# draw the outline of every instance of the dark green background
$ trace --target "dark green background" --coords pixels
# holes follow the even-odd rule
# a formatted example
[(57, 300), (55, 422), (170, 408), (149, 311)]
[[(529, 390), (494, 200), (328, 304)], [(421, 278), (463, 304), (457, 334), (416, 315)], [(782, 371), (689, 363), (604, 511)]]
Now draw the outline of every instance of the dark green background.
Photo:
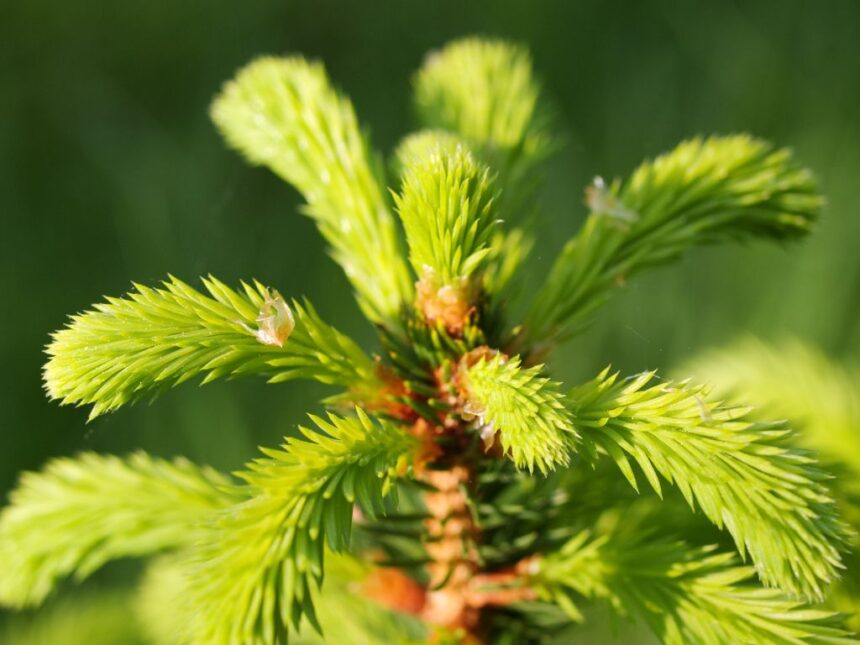
[(68, 314), (82, 310), (105, 294), (123, 294), (132, 279), (152, 284), (170, 272), (189, 281), (209, 271), (229, 283), (254, 276), (288, 295), (309, 295), (327, 320), (369, 342), (370, 326), (361, 322), (339, 270), (329, 261), (310, 221), (296, 214), (298, 195), (266, 171), (248, 167), (223, 145), (206, 115), (209, 102), (221, 83), (255, 55), (299, 51), (324, 60), (335, 82), (351, 96), (376, 145), (388, 152), (414, 124), (410, 103), (410, 77), (427, 50), (458, 36), (478, 33), (514, 39), (530, 46), (565, 145), (548, 167), (544, 217), (533, 268), (535, 281), (583, 217), (582, 188), (596, 174), (616, 176), (689, 135), (746, 131), (791, 147), (817, 174), (830, 202), (816, 236), (794, 247), (709, 248), (630, 285), (599, 317), (594, 327), (560, 354), (554, 370), (560, 377), (587, 377), (609, 362), (622, 369), (668, 368), (689, 354), (749, 331), (768, 338), (788, 332), (813, 341), (838, 357), (854, 361), (860, 349), (860, 327), (856, 323), (860, 285), (860, 4), (854, 0), (745, 2), (387, 2), (84, 1), (6, 0), (0, 14), (0, 291), (3, 303), (0, 342), (0, 491), (7, 490), (20, 470), (38, 467), (48, 457), (88, 449), (182, 454), (226, 468), (238, 467), (261, 444), (274, 444), (317, 405), (319, 387), (300, 384), (269, 386), (255, 380), (180, 388), (150, 406), (140, 404), (85, 425), (86, 411), (62, 408), (46, 400), (41, 389), (42, 347)]

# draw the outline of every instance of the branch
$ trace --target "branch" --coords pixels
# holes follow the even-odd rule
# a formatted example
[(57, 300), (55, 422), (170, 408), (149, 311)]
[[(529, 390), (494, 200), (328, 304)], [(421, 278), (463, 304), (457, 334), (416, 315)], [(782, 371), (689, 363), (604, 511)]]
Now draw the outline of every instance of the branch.
[(634, 488), (639, 488), (630, 461), (637, 462), (651, 486), (660, 494), (662, 487), (658, 473), (677, 486), (691, 507), (698, 505), (709, 520), (731, 534), (742, 557), (748, 552), (763, 583), (820, 600), (828, 583), (835, 579), (842, 562), (837, 547), (843, 544), (846, 529), (837, 518), (835, 506), (822, 482), (828, 478), (808, 453), (785, 446), (790, 431), (784, 422), (756, 423), (749, 418), (749, 408), (730, 407), (707, 399), (707, 390), (684, 383), (661, 383), (649, 386), (653, 372), (620, 382), (606, 370), (594, 380), (575, 389), (569, 396), (574, 420), (593, 459), (602, 452), (613, 459)]
[(667, 154), (643, 163), (626, 182), (605, 186), (599, 178), (586, 194), (591, 213), (579, 234), (567, 242), (525, 319), (529, 341), (542, 342), (577, 332), (618, 286), (643, 269), (675, 260), (690, 247), (729, 240), (764, 238), (779, 240), (797, 238), (810, 231), (823, 201), (809, 172), (793, 163), (788, 149), (775, 150), (767, 143), (742, 135), (688, 140)]
[(487, 168), (477, 163), (467, 149), (459, 147), (449, 151), (441, 141), (439, 146), (426, 152), (425, 156), (414, 160), (406, 167), (401, 194), (395, 197), (397, 208), (404, 225), (410, 249), (410, 259), (417, 274), (427, 273), (428, 267), (442, 284), (451, 285), (467, 279), (481, 267), (481, 262), (487, 252), (487, 242), (495, 222), (492, 217), (492, 185)]
[(259, 374), (274, 382), (297, 378), (307, 378), (348, 388), (354, 400), (371, 396), (378, 382), (373, 363), (353, 341), (321, 321), (311, 305), (292, 302), (296, 315), (279, 295), (255, 282), (253, 287), (243, 284), (243, 294), (234, 291), (212, 277), (203, 280), (211, 298), (172, 277), (160, 289), (136, 285), (136, 290), (121, 298), (111, 298), (87, 312), (72, 317), (69, 326), (55, 333), (47, 351), (50, 358), (44, 369), (45, 386), (51, 398), (61, 399), (63, 404), (93, 404), (90, 418), (162, 391), (201, 374), (204, 384), (223, 376)]
[(800, 446), (816, 451), (827, 461), (843, 462), (851, 468), (853, 475), (836, 479), (836, 485), (850, 485), (856, 482), (860, 491), (860, 433), (860, 373), (830, 359), (818, 350), (798, 340), (788, 340), (770, 344), (750, 337), (731, 345), (707, 352), (686, 362), (675, 372), (695, 375), (699, 381), (713, 384), (716, 394), (723, 398), (734, 398), (742, 394), (757, 405), (757, 413), (788, 418), (798, 425), (796, 440)]
[(847, 364), (832, 360), (815, 348), (798, 340), (786, 340), (770, 343), (748, 338), (717, 350), (711, 350), (685, 363), (676, 373), (691, 374), (708, 383), (713, 383), (718, 396), (732, 398), (740, 394), (757, 405), (755, 414), (789, 418), (799, 431), (793, 436), (793, 443), (818, 453), (829, 471), (835, 475), (830, 486), (841, 516), (852, 528), (851, 553), (845, 557), (846, 572), (828, 593), (828, 606), (853, 615), (847, 625), (860, 631), (860, 559), (857, 548), (860, 544), (860, 397), (860, 374)]
[(539, 106), (540, 90), (534, 78), (530, 56), (525, 48), (498, 40), (469, 38), (452, 42), (439, 51), (430, 54), (414, 79), (415, 99), (420, 118), (426, 127), (447, 130), (465, 138), (491, 167), (500, 173), (500, 183), (510, 193), (525, 188), (522, 184), (531, 168), (546, 157), (550, 146), (545, 126), (547, 121)]
[[(369, 645), (385, 645), (390, 643), (423, 642), (426, 638), (426, 627), (416, 616), (387, 608), (380, 603), (378, 596), (388, 596), (401, 603), (409, 603), (408, 592), (390, 581), (392, 569), (379, 569), (349, 554), (326, 552), (325, 587), (315, 596), (314, 610), (324, 633), (318, 633), (305, 624), (299, 632), (290, 634), (289, 643), (304, 645), (321, 645), (325, 643), (365, 643)], [(188, 567), (187, 554), (172, 554), (155, 560), (147, 568), (134, 603), (136, 614), (147, 638), (154, 645), (174, 645), (188, 642), (187, 628), (193, 611), (188, 602), (192, 588), (193, 570)]]
[(495, 223), (492, 211), (492, 185), (487, 168), (477, 163), (467, 149), (457, 146), (452, 152), (447, 148), (450, 143), (440, 139), (438, 148), (426, 151), (423, 157), (412, 161), (405, 169), (401, 194), (395, 196), (395, 202), (406, 232), (412, 266), (421, 279), (418, 285), (418, 306), (428, 322), (442, 321), (449, 330), (459, 334), (465, 326), (480, 290), (479, 276), (489, 252), (489, 241)]
[[(521, 228), (505, 230), (500, 227), (493, 226), (487, 243), (488, 252), (481, 262), (483, 266), (483, 290), (488, 296), (500, 297), (501, 301), (495, 304), (500, 306), (510, 299), (510, 293), (504, 293), (506, 288), (529, 253), (533, 243), (532, 238)], [(421, 130), (404, 138), (398, 146), (395, 155), (396, 165), (401, 175), (409, 168), (425, 162), (433, 154), (452, 157), (464, 151), (472, 151), (470, 145), (462, 137), (444, 130)], [(496, 193), (493, 202), (493, 211), (498, 212), (500, 208), (505, 206), (505, 197), (508, 192), (506, 185), (505, 193)], [(501, 183), (496, 179), (491, 185), (497, 186)]]
[(464, 401), (464, 411), (475, 416), (482, 436), (488, 439), (498, 433), (502, 447), (518, 468), (538, 469), (545, 474), (559, 465), (567, 465), (577, 436), (557, 383), (540, 375), (543, 366), (521, 369), (519, 357), (508, 359), (498, 354), (490, 358), (482, 357), (471, 365), (467, 363), (461, 364), (458, 377)]
[(199, 537), (198, 527), (217, 510), (235, 501), (230, 480), (208, 468), (199, 468), (184, 460), (169, 462), (138, 453), (126, 458), (85, 453), (73, 459), (62, 458), (51, 461), (41, 472), (24, 474), (18, 487), (11, 495), (11, 504), (0, 515), (0, 603), (14, 607), (39, 605), (61, 579), (70, 575), (81, 581), (108, 561), (123, 557), (148, 555), (162, 550), (188, 546)]
[(396, 225), (384, 197), (381, 169), (360, 129), (351, 102), (333, 89), (322, 65), (299, 57), (281, 58), (266, 57), (251, 63), (226, 85), (212, 104), (212, 118), (227, 141), (253, 164), (266, 166), (296, 188), (307, 201), (306, 213), (315, 220), (322, 234), (331, 246), (334, 259), (342, 266), (356, 293), (361, 308), (372, 322), (392, 324), (412, 290), (398, 244)]
[(842, 616), (831, 612), (811, 609), (778, 591), (749, 585), (754, 573), (751, 567), (736, 566), (733, 554), (715, 554), (713, 548), (695, 548), (681, 541), (654, 536), (639, 526), (636, 531), (602, 530), (595, 535), (586, 530), (573, 538), (559, 551), (541, 558), (532, 568), (530, 584), (543, 599), (558, 604), (574, 622), (583, 619), (576, 602), (580, 598), (607, 600), (614, 612), (623, 615), (634, 614), (646, 622), (661, 642), (669, 644), (700, 643), (848, 643), (855, 642), (841, 626)]
[(221, 514), (203, 544), (195, 551), (194, 570), (192, 641), (203, 644), (274, 642), (299, 626), (303, 615), (317, 627), (313, 605), (311, 580), (321, 584), (324, 568), (324, 544), (338, 552), (349, 545), (354, 503), (358, 502), (364, 512), (372, 516), (383, 512), (382, 502), (395, 478), (406, 474), (415, 445), (412, 437), (396, 426), (372, 420), (358, 408), (354, 418), (329, 417), (329, 421), (311, 417), (324, 434), (302, 428), (306, 441), (287, 440), (281, 449), (266, 451), (267, 457), (254, 461), (241, 476), (248, 482), (250, 498)]
[[(491, 244), (492, 251), (486, 262), (488, 274), (485, 286), (490, 299), (485, 314), (499, 318), (501, 307), (512, 298), (510, 293), (500, 294), (507, 286), (513, 270), (525, 259), (532, 245), (532, 239), (523, 220), (534, 214), (536, 191), (542, 180), (537, 170), (553, 149), (548, 124), (546, 101), (541, 98), (539, 85), (535, 79), (530, 56), (526, 48), (499, 40), (468, 38), (453, 42), (428, 56), (414, 79), (415, 100), (419, 117), (425, 127), (454, 133), (465, 140), (477, 159), (488, 166), (497, 175), (495, 184), (503, 188), (494, 202), (495, 215), (507, 223), (507, 230), (496, 229)], [(490, 325), (500, 325), (500, 321), (492, 321)]]

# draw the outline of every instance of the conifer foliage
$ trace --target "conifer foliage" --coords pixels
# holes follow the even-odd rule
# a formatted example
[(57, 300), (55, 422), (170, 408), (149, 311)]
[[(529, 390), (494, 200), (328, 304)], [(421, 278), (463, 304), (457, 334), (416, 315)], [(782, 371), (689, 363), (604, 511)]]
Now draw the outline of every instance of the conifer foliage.
[(81, 579), (112, 558), (157, 556), (143, 582), (142, 615), (159, 619), (149, 635), (156, 642), (196, 645), (259, 645), (350, 638), (372, 643), (560, 642), (599, 605), (645, 626), (668, 643), (830, 643), (851, 641), (840, 614), (809, 606), (822, 600), (843, 566), (841, 553), (849, 539), (814, 454), (798, 447), (788, 423), (761, 419), (742, 404), (715, 399), (704, 385), (663, 380), (654, 373), (625, 376), (606, 370), (588, 382), (563, 386), (541, 363), (554, 347), (584, 328), (592, 313), (624, 282), (699, 245), (736, 240), (799, 238), (813, 229), (822, 200), (810, 175), (787, 151), (743, 134), (692, 139), (640, 166), (628, 179), (595, 182), (586, 189), (587, 219), (564, 247), (540, 290), (525, 297), (522, 318), (511, 317), (515, 275), (525, 270), (541, 162), (552, 148), (553, 137), (527, 50), (505, 42), (472, 38), (431, 53), (414, 80), (417, 113), (424, 129), (407, 136), (394, 155), (392, 183), (346, 97), (333, 87), (322, 65), (299, 56), (256, 59), (227, 83), (212, 105), (212, 117), (228, 143), (252, 163), (267, 167), (295, 187), (353, 288), (359, 306), (379, 332), (380, 347), (371, 354), (322, 319), (307, 299), (285, 299), (274, 288), (252, 281), (234, 289), (209, 276), (200, 290), (171, 276), (160, 286), (139, 286), (73, 317), (51, 340), (44, 372), (46, 393), (63, 404), (88, 405), (94, 417), (191, 380), (259, 375), (271, 383), (307, 378), (332, 386), (327, 413), (230, 477), (186, 462), (87, 454), (57, 460), (23, 478), (0, 517), (0, 602), (11, 607), (37, 606), (67, 577)]

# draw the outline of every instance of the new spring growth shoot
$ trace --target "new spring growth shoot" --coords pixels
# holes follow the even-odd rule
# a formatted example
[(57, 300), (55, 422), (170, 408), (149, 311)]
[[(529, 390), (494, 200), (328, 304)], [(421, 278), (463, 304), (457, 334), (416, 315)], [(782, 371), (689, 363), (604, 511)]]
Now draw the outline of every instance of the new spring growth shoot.
[(265, 57), (252, 63), (226, 85), (212, 107), (212, 118), (230, 144), (255, 164), (266, 166), (296, 188), (307, 201), (305, 212), (315, 220), (322, 234), (331, 246), (332, 257), (341, 265), (354, 288), (362, 310), (374, 322), (392, 324), (411, 289), (397, 239), (396, 222), (385, 199), (380, 165), (359, 125), (350, 101), (333, 88), (322, 65), (299, 57), (281, 58)]
[(160, 289), (137, 285), (125, 298), (110, 298), (87, 312), (72, 317), (67, 327), (55, 333), (47, 351), (50, 358), (43, 371), (48, 395), (67, 404), (92, 404), (90, 418), (145, 397), (150, 397), (200, 375), (204, 384), (225, 376), (262, 375), (272, 383), (298, 378), (308, 378), (348, 389), (357, 401), (374, 395), (379, 383), (372, 360), (350, 339), (322, 321), (310, 303), (293, 302), (292, 310), (279, 294), (255, 281), (253, 286), (244, 283), (238, 292), (212, 277), (202, 280), (208, 295), (171, 276)]
[(860, 377), (856, 365), (832, 359), (815, 347), (796, 338), (768, 342), (748, 337), (722, 347), (714, 348), (694, 357), (676, 370), (680, 374), (703, 378), (713, 383), (720, 398), (744, 394), (756, 403), (756, 414), (762, 417), (782, 417), (790, 419), (800, 430), (795, 439), (799, 446), (815, 452), (831, 472), (839, 475), (828, 482), (843, 518), (854, 529), (843, 575), (828, 595), (827, 606), (850, 615), (848, 625), (855, 630), (860, 628), (860, 471)]
[(428, 55), (425, 64), (414, 79), (417, 109), (425, 126), (459, 134), (494, 162), (494, 167), (505, 174), (507, 180), (521, 178), (525, 167), (533, 166), (545, 157), (550, 147), (545, 114), (539, 109), (540, 89), (533, 74), (531, 58), (526, 48), (503, 42), (476, 38), (458, 41)]
[(600, 178), (587, 188), (586, 203), (591, 212), (579, 234), (568, 241), (526, 316), (525, 331), (534, 342), (545, 342), (581, 331), (597, 308), (610, 297), (614, 290), (643, 270), (673, 261), (691, 247), (731, 240), (743, 241), (758, 238), (789, 241), (807, 234), (817, 218), (822, 201), (810, 172), (793, 162), (790, 152), (746, 135), (698, 138), (683, 142), (673, 150), (641, 165), (627, 181), (606, 182)]
[(489, 243), (494, 223), (492, 207), (493, 188), (488, 168), (478, 163), (467, 149), (461, 146), (450, 147), (443, 144), (410, 153), (412, 161), (405, 169), (401, 194), (393, 196), (404, 227), (409, 247), (410, 261), (419, 278), (416, 287), (418, 308), (428, 324), (440, 324), (453, 335), (459, 336), (474, 314), (481, 287), (481, 273), (490, 250)]
[(476, 417), (484, 439), (491, 440), (498, 433), (502, 449), (519, 468), (526, 468), (531, 472), (536, 467), (545, 474), (559, 465), (568, 465), (577, 435), (570, 413), (565, 406), (560, 384), (540, 375), (543, 365), (522, 370), (519, 357), (508, 359), (499, 353), (491, 357), (483, 356), (474, 361), (467, 356), (465, 361), (461, 361), (457, 376), (464, 403), (464, 411)]
[(587, 220), (563, 248), (538, 292), (524, 295), (524, 318), (509, 315), (534, 228), (522, 213), (539, 213), (535, 179), (554, 138), (538, 107), (546, 103), (524, 47), (472, 37), (432, 53), (414, 79), (421, 130), (404, 138), (392, 162), (399, 178), (389, 183), (348, 99), (333, 88), (321, 64), (297, 56), (259, 59), (238, 72), (213, 102), (212, 117), (228, 142), (251, 162), (268, 167), (298, 190), (380, 339), (373, 355), (323, 319), (306, 299), (289, 299), (255, 281), (233, 289), (210, 276), (200, 290), (175, 278), (94, 305), (53, 335), (43, 376), (50, 397), (103, 414), (189, 381), (258, 376), (273, 384), (303, 377), (329, 386), (328, 410), (229, 477), (179, 460), (86, 454), (52, 461), (40, 472), (25, 474), (0, 520), (0, 603), (9, 607), (37, 606), (66, 578), (79, 580), (116, 557), (152, 557), (137, 606), (154, 645), (278, 645), (289, 642), (436, 643), (466, 644), (567, 642), (601, 604), (614, 616), (639, 622), (665, 643), (851, 643), (842, 615), (816, 606), (840, 575), (847, 535), (828, 488), (832, 480), (787, 422), (769, 420), (743, 404), (747, 383), (725, 401), (695, 382), (662, 380), (654, 372), (625, 376), (606, 370), (584, 383), (566, 385), (536, 359), (579, 331), (617, 286), (702, 244), (754, 239), (791, 240), (810, 232), (822, 200), (810, 175), (785, 151), (747, 135), (695, 138), (643, 164), (628, 179), (595, 180), (586, 192)]
[[(508, 224), (494, 231), (486, 278), (487, 296), (493, 300), (492, 309), (504, 308), (512, 290), (506, 289), (533, 245), (532, 226), (527, 225), (528, 220), (537, 216), (538, 204), (537, 195), (541, 182), (541, 165), (555, 146), (549, 126), (546, 96), (541, 96), (540, 85), (533, 71), (531, 56), (525, 47), (498, 40), (467, 38), (449, 44), (428, 54), (425, 63), (413, 78), (416, 108), (423, 125), (436, 135), (455, 136), (469, 147), (478, 158), (491, 167), (497, 178), (497, 186), (502, 189), (495, 200), (495, 213)], [(488, 311), (487, 325), (495, 312)], [(423, 133), (409, 136), (420, 140)]]

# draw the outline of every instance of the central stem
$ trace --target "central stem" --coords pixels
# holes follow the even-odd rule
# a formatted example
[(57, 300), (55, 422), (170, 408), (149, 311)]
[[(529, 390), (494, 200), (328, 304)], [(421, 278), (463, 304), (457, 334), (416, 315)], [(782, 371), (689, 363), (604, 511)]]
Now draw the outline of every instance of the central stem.
[(471, 584), (478, 569), (477, 552), (474, 544), (476, 530), (463, 488), (469, 484), (470, 472), (465, 466), (457, 465), (449, 469), (426, 471), (424, 479), (436, 490), (425, 494), (425, 504), (431, 517), (424, 522), (429, 537), (426, 550), (431, 562), (427, 565), (429, 585), (422, 616), (426, 621), (451, 629), (464, 629), (470, 632), (477, 626), (481, 611), (470, 602)]

